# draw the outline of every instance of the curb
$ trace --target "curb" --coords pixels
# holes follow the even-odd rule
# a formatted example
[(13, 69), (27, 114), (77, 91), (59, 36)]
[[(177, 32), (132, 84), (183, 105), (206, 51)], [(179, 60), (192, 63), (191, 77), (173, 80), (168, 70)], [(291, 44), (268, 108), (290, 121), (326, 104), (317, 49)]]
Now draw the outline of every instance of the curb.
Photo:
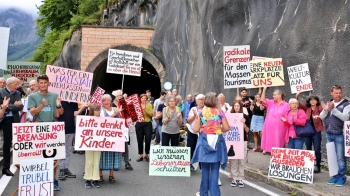
[(249, 178), (256, 180), (254, 181), (262, 182), (266, 184), (270, 185), (287, 193), (289, 193), (293, 192), (293, 195), (304, 196), (324, 196), (324, 193), (316, 191), (314, 189), (306, 187), (303, 183), (299, 183), (304, 187), (299, 188), (295, 186), (297, 183), (287, 181), (280, 179), (273, 178), (269, 178), (267, 175), (267, 171), (263, 171), (247, 166), (245, 166), (245, 175)]

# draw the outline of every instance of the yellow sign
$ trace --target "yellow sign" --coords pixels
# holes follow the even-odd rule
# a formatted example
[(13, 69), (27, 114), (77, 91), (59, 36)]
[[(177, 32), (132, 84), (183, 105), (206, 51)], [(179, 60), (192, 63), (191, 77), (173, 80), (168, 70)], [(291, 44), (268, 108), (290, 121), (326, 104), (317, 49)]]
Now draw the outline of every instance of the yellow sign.
[(254, 60), (250, 61), (251, 77), (251, 86), (247, 87), (249, 88), (255, 88), (267, 86), (284, 86), (285, 84), (284, 80), (283, 63), (282, 58), (278, 58), (270, 59), (272, 58), (268, 59), (264, 59)]

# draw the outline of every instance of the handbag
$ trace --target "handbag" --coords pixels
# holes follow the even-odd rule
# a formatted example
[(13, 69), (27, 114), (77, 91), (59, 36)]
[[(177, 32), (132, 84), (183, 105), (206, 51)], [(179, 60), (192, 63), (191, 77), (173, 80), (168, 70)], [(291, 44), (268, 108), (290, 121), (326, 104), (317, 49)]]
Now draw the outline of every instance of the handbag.
[(153, 130), (157, 129), (157, 123), (155, 119), (152, 119), (152, 128)]
[(310, 137), (314, 135), (315, 133), (315, 131), (311, 124), (310, 120), (306, 120), (306, 122), (305, 126), (294, 125), (294, 128), (297, 136), (300, 137)]

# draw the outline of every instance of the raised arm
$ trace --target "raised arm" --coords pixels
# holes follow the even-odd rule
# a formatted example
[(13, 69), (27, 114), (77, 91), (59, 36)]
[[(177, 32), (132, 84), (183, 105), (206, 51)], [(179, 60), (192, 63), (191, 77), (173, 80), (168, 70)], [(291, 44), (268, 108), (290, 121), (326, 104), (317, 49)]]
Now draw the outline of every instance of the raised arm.
[(266, 94), (267, 86), (264, 86), (261, 96), (261, 101), (264, 103), (266, 103)]

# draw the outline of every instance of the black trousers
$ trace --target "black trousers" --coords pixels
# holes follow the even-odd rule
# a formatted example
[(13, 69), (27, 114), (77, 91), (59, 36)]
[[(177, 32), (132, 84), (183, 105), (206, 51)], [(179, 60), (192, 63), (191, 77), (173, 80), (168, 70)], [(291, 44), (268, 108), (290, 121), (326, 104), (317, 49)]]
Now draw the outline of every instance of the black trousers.
[(198, 135), (196, 134), (194, 134), (189, 131), (187, 131), (187, 147), (190, 147), (191, 151), (190, 158), (192, 159), (194, 152), (196, 148), (198, 137)]
[(174, 134), (170, 134), (162, 132), (162, 146), (169, 146), (169, 141), (171, 142), (171, 146), (178, 146), (179, 144), (179, 139), (180, 133)]
[(11, 151), (10, 153), (12, 138), (12, 123), (14, 123), (13, 117), (4, 117), (3, 121), (1, 123), (1, 127), (3, 130), (3, 135), (4, 139), (3, 146), (3, 170), (9, 169), (11, 164), (10, 162), (11, 160)]
[(150, 122), (137, 122), (135, 126), (137, 139), (138, 147), (138, 151), (140, 155), (143, 154), (143, 142), (145, 142), (145, 154), (149, 154), (151, 141), (152, 133), (152, 123)]

